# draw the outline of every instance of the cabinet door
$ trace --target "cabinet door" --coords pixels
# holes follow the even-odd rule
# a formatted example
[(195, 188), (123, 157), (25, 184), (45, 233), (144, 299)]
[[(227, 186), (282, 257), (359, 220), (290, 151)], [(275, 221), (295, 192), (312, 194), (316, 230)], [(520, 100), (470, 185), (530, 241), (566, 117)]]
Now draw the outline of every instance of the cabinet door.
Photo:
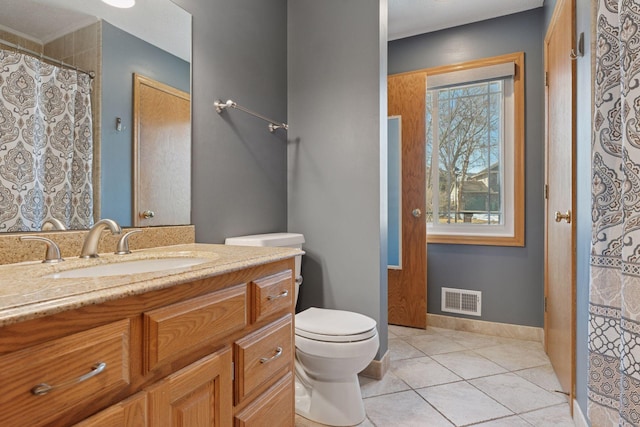
[(192, 364), (170, 376), (148, 389), (149, 414), (150, 426), (155, 427), (172, 427), (185, 426), (194, 427), (231, 426), (232, 420), (232, 362), (230, 349), (227, 347)]
[(147, 427), (147, 396), (146, 392), (140, 392), (133, 396), (106, 409), (83, 421), (75, 425), (75, 427)]

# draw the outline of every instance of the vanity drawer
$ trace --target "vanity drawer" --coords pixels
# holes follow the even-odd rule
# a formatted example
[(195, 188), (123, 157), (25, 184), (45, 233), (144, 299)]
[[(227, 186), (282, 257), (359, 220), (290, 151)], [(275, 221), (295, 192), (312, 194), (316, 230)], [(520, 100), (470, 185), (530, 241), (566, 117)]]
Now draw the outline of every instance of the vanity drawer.
[(39, 426), (52, 421), (60, 414), (80, 405), (85, 406), (97, 399), (126, 387), (130, 380), (129, 360), (130, 356), (130, 325), (127, 319), (48, 342), (0, 357), (0, 425), (8, 425)]
[(147, 372), (162, 364), (173, 360), (189, 351), (205, 345), (244, 328), (247, 324), (247, 295), (246, 284), (236, 286), (147, 312), (143, 314), (145, 340), (144, 359)]
[(283, 426), (290, 426), (294, 425), (294, 382), (292, 373), (290, 371), (266, 392), (235, 416), (234, 427), (260, 427)]
[(286, 270), (276, 274), (258, 279), (251, 282), (252, 290), (252, 322), (258, 322), (271, 315), (283, 311), (290, 311), (293, 306), (293, 298), (295, 297), (293, 287), (293, 279), (291, 270)]
[(235, 369), (235, 404), (239, 404), (247, 396), (259, 387), (267, 384), (282, 374), (283, 370), (292, 368), (293, 352), (293, 343), (292, 316), (289, 314), (283, 318), (237, 341), (234, 345)]

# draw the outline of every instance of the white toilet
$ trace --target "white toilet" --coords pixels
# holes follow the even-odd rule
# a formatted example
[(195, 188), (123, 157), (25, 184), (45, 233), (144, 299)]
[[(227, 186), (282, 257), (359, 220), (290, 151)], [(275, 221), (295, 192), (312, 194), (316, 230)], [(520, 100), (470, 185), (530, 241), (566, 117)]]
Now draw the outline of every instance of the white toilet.
[[(365, 419), (365, 413), (357, 374), (365, 368), (375, 356), (379, 346), (379, 340), (375, 320), (361, 314), (339, 310), (325, 309), (312, 307), (295, 315), (296, 379), (296, 413), (313, 421), (332, 426), (350, 426), (359, 424)], [(246, 246), (269, 246), (301, 248), (304, 241), (304, 235), (295, 233), (271, 233), (265, 234), (227, 238), (224, 244)], [(302, 281), (300, 274), (301, 256), (297, 256), (295, 261), (296, 293), (296, 302), (298, 295), (298, 288)]]

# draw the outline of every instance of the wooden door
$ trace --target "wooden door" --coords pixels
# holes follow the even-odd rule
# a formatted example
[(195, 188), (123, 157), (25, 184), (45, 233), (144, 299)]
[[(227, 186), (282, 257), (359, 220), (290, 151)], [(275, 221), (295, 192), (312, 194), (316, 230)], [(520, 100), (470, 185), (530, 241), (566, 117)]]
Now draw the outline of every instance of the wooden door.
[(426, 309), (427, 299), (426, 276), (426, 225), (424, 214), (426, 204), (425, 157), (425, 121), (426, 75), (423, 71), (392, 76), (388, 76), (388, 116), (400, 116), (401, 130), (401, 186), (402, 190), (401, 205), (401, 247), (402, 259), (400, 268), (388, 270), (388, 322), (392, 324), (422, 328), (426, 328)]
[(149, 412), (150, 427), (178, 427), (182, 426), (197, 427), (232, 426), (232, 380), (231, 376), (232, 364), (231, 349), (225, 348), (192, 364), (163, 380), (148, 390)]
[(134, 183), (133, 222), (134, 226), (171, 225), (190, 224), (191, 198), (191, 144), (190, 99), (189, 94), (148, 78), (134, 74), (134, 118), (133, 123), (134, 145)]
[(545, 269), (545, 347), (563, 390), (573, 401), (575, 378), (575, 219), (571, 216), (575, 213), (575, 199), (574, 195), (575, 179), (574, 155), (575, 151), (575, 63), (570, 56), (574, 42), (575, 13), (574, 0), (558, 0), (545, 40), (546, 100), (546, 186)]

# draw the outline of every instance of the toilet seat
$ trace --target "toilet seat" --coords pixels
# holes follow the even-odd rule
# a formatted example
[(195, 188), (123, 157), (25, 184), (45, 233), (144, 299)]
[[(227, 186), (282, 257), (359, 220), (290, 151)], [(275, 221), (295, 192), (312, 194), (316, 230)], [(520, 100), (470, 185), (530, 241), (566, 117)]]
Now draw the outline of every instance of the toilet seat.
[(352, 342), (363, 341), (371, 338), (377, 334), (376, 321), (364, 315), (357, 313), (339, 310), (327, 309), (312, 307), (296, 315), (295, 320), (295, 335), (309, 339), (329, 343)]

